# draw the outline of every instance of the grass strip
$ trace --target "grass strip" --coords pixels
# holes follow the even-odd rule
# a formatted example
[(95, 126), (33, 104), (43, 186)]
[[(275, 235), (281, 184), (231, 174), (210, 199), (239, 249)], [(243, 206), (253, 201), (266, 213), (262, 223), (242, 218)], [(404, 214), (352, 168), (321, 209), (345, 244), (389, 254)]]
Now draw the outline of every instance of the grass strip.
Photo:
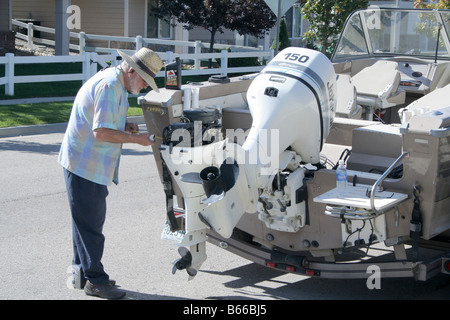
[[(71, 113), (73, 103), (71, 100), (66, 102), (53, 102), (47, 103), (25, 104), (10, 105), (0, 106), (0, 128), (42, 124), (59, 123), (63, 123), (68, 121)], [(139, 116), (143, 114), (141, 107), (137, 103), (137, 98), (129, 98), (130, 107), (127, 114), (130, 116)]]

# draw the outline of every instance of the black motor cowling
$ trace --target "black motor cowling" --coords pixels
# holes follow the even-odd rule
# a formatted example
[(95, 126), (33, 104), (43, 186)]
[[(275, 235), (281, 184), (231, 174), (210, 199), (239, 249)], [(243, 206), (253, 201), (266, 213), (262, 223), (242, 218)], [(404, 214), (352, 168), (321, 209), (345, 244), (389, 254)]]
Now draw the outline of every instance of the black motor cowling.
[(163, 129), (163, 144), (182, 147), (194, 147), (209, 144), (217, 141), (221, 139), (221, 120), (222, 116), (219, 108), (212, 107), (185, 110), (180, 122), (173, 123)]

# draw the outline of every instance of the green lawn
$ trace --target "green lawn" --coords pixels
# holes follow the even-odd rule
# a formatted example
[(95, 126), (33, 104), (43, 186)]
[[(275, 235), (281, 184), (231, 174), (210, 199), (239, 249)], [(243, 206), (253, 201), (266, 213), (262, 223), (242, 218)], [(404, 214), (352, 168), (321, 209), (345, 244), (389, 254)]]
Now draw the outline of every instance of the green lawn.
[[(0, 105), (0, 127), (10, 127), (41, 124), (58, 123), (67, 122), (71, 113), (72, 105), (71, 100), (66, 102), (59, 102), (43, 103), (29, 104), (7, 105), (4, 106)], [(129, 98), (130, 106), (128, 116), (135, 116), (142, 115), (142, 109), (137, 103), (137, 98)]]
[[(72, 101), (66, 102), (39, 103), (31, 104), (5, 105), (0, 105), (0, 127), (6, 127), (41, 124), (67, 122), (69, 118), (72, 106)], [(68, 81), (64, 82), (52, 82), (16, 84), (14, 87), (15, 95), (11, 96), (5, 95), (5, 85), (0, 85), (0, 100), (31, 98), (42, 97), (68, 97), (75, 96), (82, 83), (81, 81)], [(81, 63), (50, 63), (52, 64), (15, 65), (15, 75), (55, 74), (81, 73)], [(143, 115), (141, 108), (137, 103), (137, 98), (129, 98), (130, 103), (129, 116)], [(187, 77), (183, 78), (183, 82), (194, 81), (204, 81), (208, 79), (208, 75), (201, 77)], [(164, 87), (164, 79), (157, 77), (156, 82), (159, 87)], [(0, 65), (0, 77), (4, 77), (4, 67)]]

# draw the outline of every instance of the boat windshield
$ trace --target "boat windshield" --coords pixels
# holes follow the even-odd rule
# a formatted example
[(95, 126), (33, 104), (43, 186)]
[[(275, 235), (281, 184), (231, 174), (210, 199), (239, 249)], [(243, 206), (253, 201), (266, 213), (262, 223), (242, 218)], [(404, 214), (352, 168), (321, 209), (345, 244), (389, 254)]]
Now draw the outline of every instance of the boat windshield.
[(431, 59), (446, 60), (450, 59), (450, 44), (448, 36), (450, 29), (450, 10), (395, 9), (375, 7), (354, 12), (347, 20), (332, 59), (334, 62), (366, 57), (412, 56), (424, 59)]

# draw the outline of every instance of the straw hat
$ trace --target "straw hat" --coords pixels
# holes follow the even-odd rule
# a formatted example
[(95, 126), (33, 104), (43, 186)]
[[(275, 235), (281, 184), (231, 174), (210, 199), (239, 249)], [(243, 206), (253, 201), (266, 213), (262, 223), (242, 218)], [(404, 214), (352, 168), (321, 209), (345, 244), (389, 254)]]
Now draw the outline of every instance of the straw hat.
[(161, 69), (163, 65), (163, 63), (158, 54), (148, 48), (144, 47), (130, 56), (123, 52), (119, 50), (117, 51), (122, 57), (147, 83), (151, 88), (157, 92), (160, 92), (154, 80), (154, 78)]

